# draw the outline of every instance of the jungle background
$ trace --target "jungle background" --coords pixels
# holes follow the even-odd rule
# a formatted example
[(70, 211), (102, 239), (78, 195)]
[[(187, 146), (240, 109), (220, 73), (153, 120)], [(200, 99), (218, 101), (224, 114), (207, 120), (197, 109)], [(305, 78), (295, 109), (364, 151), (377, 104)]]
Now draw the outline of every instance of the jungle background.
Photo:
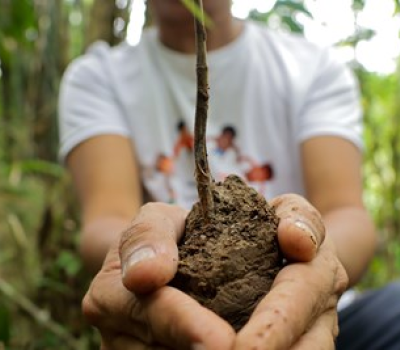
[[(69, 178), (63, 167), (58, 161), (57, 98), (60, 79), (66, 67), (71, 60), (84, 52), (89, 44), (100, 39), (115, 45), (125, 39), (130, 18), (130, 11), (134, 0), (0, 0), (0, 348), (15, 349), (98, 349), (98, 335), (81, 318), (80, 303), (91, 279), (82, 267), (77, 251), (79, 224), (78, 209)], [(400, 57), (396, 70), (388, 74), (379, 74), (368, 71), (355, 58), (350, 64), (359, 78), (365, 115), (365, 200), (380, 232), (380, 243), (376, 256), (359, 289), (378, 287), (398, 277), (400, 270)], [(268, 13), (250, 12), (251, 17), (279, 29), (301, 33), (304, 29), (298, 15), (313, 17), (302, 1), (278, 1)], [(360, 42), (370, 40), (375, 32), (369, 28), (357, 27), (352, 35), (335, 45), (355, 48)], [(355, 18), (365, 5), (366, 1), (354, 0), (352, 4)], [(394, 17), (400, 14), (400, 2), (394, 0)], [(146, 21), (150, 23), (152, 19), (147, 16)]]

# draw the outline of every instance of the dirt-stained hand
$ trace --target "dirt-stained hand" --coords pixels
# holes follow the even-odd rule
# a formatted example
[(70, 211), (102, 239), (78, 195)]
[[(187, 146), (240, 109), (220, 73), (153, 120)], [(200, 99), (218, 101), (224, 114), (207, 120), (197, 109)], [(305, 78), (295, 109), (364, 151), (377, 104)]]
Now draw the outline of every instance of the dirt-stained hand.
[(178, 254), (177, 243), (183, 231), (186, 211), (175, 206), (155, 203), (144, 206), (130, 227), (122, 236), (121, 241), (111, 248), (101, 270), (93, 280), (83, 302), (83, 311), (90, 323), (99, 329), (102, 337), (102, 350), (199, 349), (232, 349), (235, 337), (233, 329), (222, 319), (182, 292), (166, 285), (173, 277), (177, 268)]
[(325, 231), (322, 219), (317, 210), (302, 197), (295, 195), (284, 195), (271, 201), (280, 219), (278, 230), (278, 238), (280, 246), (289, 263), (277, 276), (269, 293), (258, 305), (245, 327), (238, 333), (234, 348), (236, 350), (320, 350), (335, 350), (334, 342), (338, 332), (337, 315), (336, 308), (338, 299), (345, 289), (348, 282), (347, 274), (336, 255), (334, 246), (329, 236), (325, 237)]
[(280, 246), (289, 263), (278, 275), (269, 294), (258, 305), (247, 325), (236, 335), (233, 330), (226, 322), (182, 292), (166, 285), (173, 277), (177, 269), (178, 254), (177, 243), (182, 233), (187, 212), (177, 207), (164, 204), (152, 204), (144, 206), (132, 225), (123, 235), (119, 243), (110, 250), (102, 269), (94, 279), (83, 303), (83, 310), (90, 322), (101, 331), (104, 350), (137, 349), (166, 349), (279, 350), (334, 349), (334, 339), (337, 332), (336, 303), (347, 284), (347, 276), (335, 253), (334, 246), (325, 233), (320, 215), (305, 199), (295, 195), (285, 195), (271, 201), (280, 219), (278, 234)]

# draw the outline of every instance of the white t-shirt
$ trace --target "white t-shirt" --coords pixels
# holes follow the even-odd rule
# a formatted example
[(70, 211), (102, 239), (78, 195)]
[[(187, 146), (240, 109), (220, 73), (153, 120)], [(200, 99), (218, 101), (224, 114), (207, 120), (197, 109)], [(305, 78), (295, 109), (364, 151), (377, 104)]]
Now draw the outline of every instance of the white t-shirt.
[[(300, 145), (304, 140), (321, 135), (333, 135), (347, 139), (361, 148), (362, 121), (357, 83), (349, 69), (335, 60), (329, 50), (320, 48), (297, 36), (274, 32), (256, 23), (246, 22), (242, 33), (232, 44), (208, 53), (210, 96), (209, 116), (207, 130), (209, 163), (215, 179), (219, 181), (231, 172), (240, 175), (268, 198), (284, 193), (304, 193), (300, 155)], [(71, 64), (64, 77), (61, 88), (59, 108), (61, 141), (60, 155), (62, 159), (83, 140), (102, 134), (116, 134), (131, 138), (140, 166), (144, 186), (156, 201), (175, 202), (187, 208), (198, 198), (194, 180), (193, 151), (193, 135), (196, 91), (195, 57), (170, 50), (159, 42), (156, 29), (147, 29), (143, 34), (140, 44), (134, 47), (124, 44), (111, 48), (104, 43), (97, 43), (83, 56)]]

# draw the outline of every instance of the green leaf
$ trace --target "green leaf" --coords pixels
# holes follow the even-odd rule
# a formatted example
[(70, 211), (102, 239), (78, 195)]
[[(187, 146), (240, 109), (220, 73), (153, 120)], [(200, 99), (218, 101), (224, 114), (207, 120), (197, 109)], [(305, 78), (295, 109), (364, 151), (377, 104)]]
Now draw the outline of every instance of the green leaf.
[(36, 173), (42, 175), (47, 175), (51, 176), (55, 178), (61, 178), (64, 173), (64, 168), (59, 164), (46, 161), (37, 159), (31, 160), (26, 160), (19, 163), (20, 168), (23, 173)]
[(302, 25), (293, 20), (293, 18), (289, 16), (285, 16), (281, 18), (282, 22), (288, 26), (291, 32), (298, 33), (303, 33), (303, 31), (304, 29)]
[(210, 28), (213, 24), (211, 19), (206, 13), (202, 12), (200, 8), (194, 1), (195, 0), (180, 0), (182, 3), (199, 21), (204, 22), (205, 26), (206, 26)]
[(350, 46), (354, 47), (361, 41), (369, 40), (377, 34), (374, 30), (365, 28), (360, 28), (357, 32), (343, 40), (339, 41), (341, 42), (336, 43), (337, 46)]
[(278, 18), (280, 22), (282, 27), (289, 29), (291, 32), (303, 34), (304, 30), (303, 26), (296, 18), (296, 14), (301, 13), (311, 18), (312, 18), (312, 14), (308, 10), (302, 3), (298, 1), (278, 0), (270, 11), (266, 13), (261, 13), (256, 10), (252, 10), (249, 15), (249, 18), (261, 22), (269, 24), (272, 17), (273, 18)]
[(57, 266), (63, 270), (65, 271), (68, 276), (74, 276), (78, 273), (82, 266), (81, 261), (77, 256), (70, 252), (66, 250), (65, 250), (60, 253), (60, 254), (56, 262)]
[(362, 11), (365, 6), (365, 0), (353, 0), (353, 2), (352, 6), (353, 10), (358, 11)]
[(395, 3), (396, 7), (395, 12), (398, 13), (400, 12), (400, 0), (395, 0)]
[(35, 14), (35, 9), (32, 1), (26, 0), (21, 0), (19, 1), (6, 1), (1, 3), (0, 20), (0, 31), (4, 36), (8, 36), (13, 38), (20, 43), (27, 43), (26, 30), (37, 26), (37, 20)]
[(312, 18), (312, 15), (304, 5), (303, 3), (295, 1), (285, 0), (278, 0), (275, 5), (273, 10), (271, 11), (279, 11), (280, 8), (284, 8), (285, 7), (291, 9), (289, 10), (300, 12), (311, 18)]

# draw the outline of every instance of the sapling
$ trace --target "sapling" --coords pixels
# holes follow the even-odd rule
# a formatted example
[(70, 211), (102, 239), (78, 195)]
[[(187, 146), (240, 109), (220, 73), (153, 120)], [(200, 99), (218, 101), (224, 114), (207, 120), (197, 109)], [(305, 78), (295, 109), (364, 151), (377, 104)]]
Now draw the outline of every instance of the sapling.
[(206, 138), (206, 130), (209, 94), (206, 48), (206, 31), (204, 20), (202, 0), (195, 0), (199, 10), (195, 17), (197, 94), (195, 118), (195, 177), (197, 185), (199, 200), (193, 207), (186, 220), (184, 235), (179, 244), (179, 264), (177, 273), (171, 284), (185, 292), (229, 322), (238, 331), (247, 321), (258, 303), (268, 292), (276, 275), (282, 267), (282, 260), (277, 241), (277, 229), (279, 221), (273, 208), (267, 202), (265, 198), (236, 175), (229, 175), (224, 182), (215, 182), (211, 175), (207, 159)]

